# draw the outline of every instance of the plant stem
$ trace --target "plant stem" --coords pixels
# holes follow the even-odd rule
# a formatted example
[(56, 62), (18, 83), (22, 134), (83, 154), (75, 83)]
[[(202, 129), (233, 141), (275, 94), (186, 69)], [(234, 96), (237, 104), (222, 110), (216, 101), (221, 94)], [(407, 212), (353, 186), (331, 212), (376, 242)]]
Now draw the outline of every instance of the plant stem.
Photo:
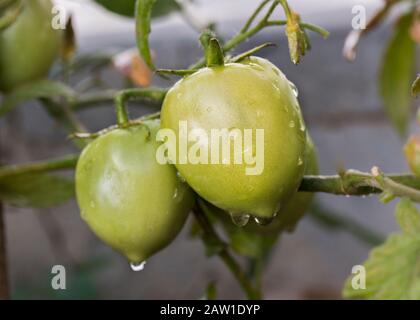
[(0, 167), (0, 178), (11, 175), (18, 174), (41, 172), (47, 172), (68, 169), (74, 169), (77, 163), (79, 155), (70, 155), (65, 157), (57, 159), (52, 159), (45, 161), (36, 162), (27, 164), (6, 166)]
[[(266, 27), (274, 26), (274, 24), (269, 24), (268, 25), (267, 20), (262, 20), (260, 23), (253, 28), (248, 30), (247, 32), (240, 32), (237, 34), (224, 44), (222, 48), (224, 52), (228, 52), (234, 48), (239, 44), (256, 34), (260, 31)], [(203, 58), (196, 63), (190, 66), (189, 69), (197, 69), (201, 68), (206, 65), (205, 64), (206, 62), (204, 58)], [(286, 23), (285, 21), (284, 24)]]
[(261, 11), (271, 0), (264, 0), (257, 8), (248, 20), (244, 26), (241, 30), (240, 33), (244, 33), (249, 30), (249, 29), (256, 18)]
[(376, 246), (379, 245), (385, 241), (385, 238), (374, 231), (367, 228), (363, 225), (353, 220), (346, 217), (340, 216), (331, 211), (330, 209), (326, 208), (317, 202), (313, 206), (310, 212), (310, 217), (319, 224), (326, 227), (330, 229), (339, 229), (347, 232), (353, 236), (366, 243), (372, 246)]
[[(373, 175), (355, 170), (349, 170), (339, 175), (323, 176), (305, 176), (302, 181), (299, 191), (316, 192), (330, 193), (330, 194), (350, 196), (360, 196), (378, 193), (381, 193), (385, 189), (377, 180)], [(408, 187), (410, 192), (405, 192), (400, 190), (398, 196), (410, 196), (412, 189), (420, 190), (420, 178), (412, 175), (394, 175), (392, 174), (385, 176), (395, 183)]]
[(0, 300), (6, 299), (10, 299), (9, 286), (7, 267), (7, 262), (6, 241), (5, 226), (4, 219), (3, 205), (0, 201)]
[[(261, 293), (256, 290), (252, 285), (250, 281), (239, 265), (226, 248), (225, 246), (218, 254), (219, 256), (231, 272), (241, 286), (248, 298), (248, 299), (257, 300), (261, 299)], [(202, 229), (206, 236), (212, 238), (215, 242), (224, 243), (219, 237), (203, 211), (199, 208), (198, 204), (194, 210), (195, 218)]]
[(208, 45), (205, 49), (206, 63), (207, 67), (211, 67), (222, 66), (224, 65), (224, 55), (219, 43), (217, 39), (215, 38), (211, 38)]
[(113, 102), (115, 96), (118, 92), (117, 90), (110, 89), (102, 91), (82, 94), (74, 101), (70, 104), (70, 108), (75, 111), (79, 111), (93, 106), (101, 105), (101, 104)]
[(126, 106), (126, 102), (130, 100), (146, 100), (159, 101), (163, 102), (165, 96), (168, 90), (159, 88), (149, 88), (145, 89), (142, 88), (138, 89), (129, 89), (121, 91), (115, 96), (115, 105), (117, 117), (117, 122), (119, 126), (125, 126), (129, 124), (129, 119)]

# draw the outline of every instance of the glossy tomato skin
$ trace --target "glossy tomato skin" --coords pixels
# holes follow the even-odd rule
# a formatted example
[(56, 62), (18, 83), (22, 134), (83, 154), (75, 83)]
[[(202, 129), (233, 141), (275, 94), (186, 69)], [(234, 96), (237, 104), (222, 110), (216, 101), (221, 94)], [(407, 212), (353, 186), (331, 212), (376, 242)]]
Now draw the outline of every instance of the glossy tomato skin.
[(192, 190), (178, 178), (175, 167), (169, 164), (161, 165), (156, 160), (156, 151), (159, 145), (155, 138), (159, 125), (159, 121), (147, 121), (144, 126), (136, 126), (125, 129), (116, 129), (96, 139), (86, 147), (81, 156), (76, 169), (76, 193), (81, 212), (81, 216), (100, 239), (124, 255), (131, 263), (140, 263), (169, 244), (180, 231), (193, 204), (194, 199)]
[[(296, 192), (290, 199), (281, 209), (273, 221), (269, 225), (261, 226), (253, 222), (249, 223), (246, 227), (246, 230), (253, 232), (264, 233), (277, 233), (283, 231), (293, 231), (300, 220), (310, 208), (312, 204), (314, 196), (314, 193), (308, 192)], [(311, 138), (308, 133), (307, 138), (307, 149), (305, 175), (317, 175), (319, 171), (317, 151), (315, 146)]]
[(304, 170), (304, 159), (306, 144), (306, 131), (297, 98), (287, 79), (281, 71), (267, 60), (259, 58), (260, 63), (256, 60), (243, 63), (233, 63), (218, 67), (202, 69), (196, 73), (181, 80), (167, 93), (162, 110), (162, 127), (172, 129), (179, 138), (179, 121), (187, 121), (189, 133), (194, 129), (203, 129), (210, 137), (212, 129), (252, 129), (255, 137), (255, 129), (264, 129), (264, 171), (259, 175), (247, 175), (245, 170), (248, 164), (196, 164), (175, 162), (177, 168), (188, 183), (199, 195), (214, 205), (227, 211), (234, 215), (247, 214), (262, 218), (271, 219), (299, 186)]
[(16, 87), (31, 81), (47, 76), (52, 64), (59, 54), (62, 38), (62, 31), (52, 29), (52, 4), (51, 0), (31, 0), (29, 1), (24, 1), (24, 7), (22, 12), (14, 23), (9, 27), (0, 33), (0, 91), (11, 91)]

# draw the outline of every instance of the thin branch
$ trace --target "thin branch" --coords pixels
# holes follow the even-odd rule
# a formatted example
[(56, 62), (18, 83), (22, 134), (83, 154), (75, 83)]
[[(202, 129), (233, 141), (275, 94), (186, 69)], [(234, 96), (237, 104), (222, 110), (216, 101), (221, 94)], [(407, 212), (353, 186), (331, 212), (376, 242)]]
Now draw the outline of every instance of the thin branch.
[(315, 203), (312, 207), (309, 215), (314, 221), (323, 226), (330, 229), (341, 230), (346, 232), (350, 234), (356, 238), (372, 246), (376, 246), (379, 245), (385, 241), (384, 237), (376, 232), (368, 228), (362, 224), (355, 221), (346, 217), (338, 215), (334, 212), (327, 208), (326, 208), (319, 203)]
[[(226, 248), (225, 246), (218, 254), (219, 256), (228, 268), (246, 293), (248, 299), (257, 300), (261, 299), (261, 294), (252, 285), (250, 281), (239, 265)], [(223, 241), (219, 237), (202, 209), (197, 205), (193, 212), (196, 219), (205, 234), (205, 236), (211, 238), (214, 242), (223, 244)]]
[(256, 18), (261, 11), (271, 0), (264, 0), (257, 8), (248, 20), (244, 26), (241, 30), (240, 33), (244, 33), (249, 30), (249, 29)]
[(137, 89), (131, 89), (123, 90), (117, 93), (115, 97), (115, 105), (117, 116), (117, 124), (123, 126), (129, 123), (128, 115), (126, 105), (127, 101), (134, 100), (151, 101), (158, 102), (162, 103), (167, 93), (168, 89), (156, 88), (141, 88)]
[(17, 174), (47, 172), (69, 169), (74, 169), (77, 163), (79, 155), (70, 155), (65, 157), (56, 159), (52, 159), (45, 161), (36, 162), (27, 164), (17, 165), (4, 166), (0, 167), (0, 178), (11, 175)]
[[(302, 181), (299, 191), (316, 192), (330, 193), (330, 194), (350, 196), (360, 196), (379, 193), (386, 191), (391, 182), (398, 184), (398, 192), (394, 195), (399, 196), (405, 196), (409, 197), (416, 202), (420, 202), (417, 196), (417, 193), (420, 189), (420, 178), (412, 175), (387, 175), (388, 183), (386, 186), (378, 182), (377, 178), (371, 174), (353, 170), (349, 170), (339, 175), (323, 176), (305, 176)], [(413, 196), (413, 191), (416, 191), (415, 196)], [(393, 185), (394, 189), (395, 192), (395, 185)]]
[(116, 90), (110, 89), (105, 91), (94, 92), (83, 94), (76, 98), (77, 99), (70, 104), (71, 109), (77, 111), (107, 103), (112, 103), (115, 95), (119, 92)]
[(384, 175), (381, 170), (377, 167), (373, 167), (371, 171), (372, 175), (377, 182), (380, 188), (387, 197), (391, 200), (395, 197), (407, 197), (415, 202), (420, 203), (420, 191), (410, 187), (397, 182)]

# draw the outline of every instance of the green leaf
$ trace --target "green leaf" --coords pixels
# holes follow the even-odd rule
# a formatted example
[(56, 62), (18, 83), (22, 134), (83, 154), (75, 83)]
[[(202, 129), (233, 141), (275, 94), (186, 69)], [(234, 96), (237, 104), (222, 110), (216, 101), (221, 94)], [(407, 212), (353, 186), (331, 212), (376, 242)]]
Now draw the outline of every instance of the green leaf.
[[(99, 4), (111, 11), (117, 14), (129, 17), (134, 17), (136, 0), (94, 0)], [(152, 13), (152, 18), (156, 18), (164, 16), (172, 12), (180, 9), (179, 4), (174, 0), (157, 0)]]
[(405, 135), (410, 113), (410, 92), (411, 82), (415, 61), (415, 42), (411, 39), (409, 31), (412, 21), (412, 13), (401, 17), (396, 25), (394, 33), (385, 52), (381, 65), (379, 83), (379, 92), (384, 104), (385, 111), (400, 135)]
[(152, 58), (149, 43), (149, 37), (151, 30), (151, 16), (152, 10), (156, 0), (137, 0), (136, 5), (136, 14), (135, 12), (136, 20), (136, 36), (138, 49), (140, 54), (143, 58), (145, 62), (152, 70), (156, 69), (152, 62)]
[(391, 235), (388, 239), (385, 244), (372, 250), (369, 258), (364, 265), (366, 269), (366, 289), (355, 290), (352, 286), (352, 275), (347, 281), (343, 293), (344, 297), (355, 299), (407, 299), (420, 300), (420, 241), (419, 237), (413, 237), (403, 234), (399, 235)]
[(396, 214), (396, 218), (399, 225), (403, 232), (415, 236), (420, 236), (420, 215), (417, 210), (414, 204), (407, 198), (403, 198), (397, 205)]
[(134, 12), (135, 4), (136, 0), (116, 0), (118, 1), (112, 0), (95, 0), (97, 3), (101, 5), (108, 10), (113, 12), (117, 14), (129, 17), (133, 17), (134, 16)]
[(74, 182), (70, 180), (57, 176), (40, 173), (24, 173), (20, 174), (13, 174), (1, 177), (0, 180), (0, 200), (11, 205), (18, 207), (36, 207), (41, 208), (54, 206), (66, 202), (74, 196)]
[(413, 84), (412, 83), (411, 91), (413, 96), (416, 98), (420, 91), (420, 75), (417, 75), (417, 77)]
[(355, 299), (401, 299), (420, 300), (420, 218), (419, 213), (412, 203), (408, 199), (404, 199), (398, 204), (396, 213), (398, 222), (401, 226), (403, 233), (391, 235), (384, 244), (372, 250), (367, 260), (364, 264), (366, 280), (365, 288), (356, 289), (351, 285), (355, 275), (350, 276), (347, 280), (344, 287), (343, 292), (344, 297)]
[(7, 113), (15, 107), (20, 104), (33, 99), (42, 98), (52, 98), (62, 96), (72, 99), (75, 95), (74, 91), (71, 88), (60, 82), (47, 80), (42, 80), (24, 85), (18, 88), (14, 91), (4, 97), (2, 104), (0, 106), (0, 117), (4, 116)]

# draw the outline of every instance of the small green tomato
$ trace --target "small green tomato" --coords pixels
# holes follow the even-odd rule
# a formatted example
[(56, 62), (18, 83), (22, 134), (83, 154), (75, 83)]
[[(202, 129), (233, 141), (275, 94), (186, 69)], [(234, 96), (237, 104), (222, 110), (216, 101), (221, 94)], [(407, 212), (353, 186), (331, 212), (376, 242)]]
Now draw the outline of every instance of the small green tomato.
[(14, 23), (6, 29), (0, 33), (0, 91), (8, 92), (19, 86), (28, 82), (40, 79), (47, 75), (54, 61), (58, 56), (62, 41), (62, 34), (61, 30), (55, 30), (52, 26), (52, 7), (53, 5), (51, 0), (25, 0), (23, 10)]
[(156, 161), (156, 151), (160, 145), (155, 139), (159, 126), (159, 121), (146, 121), (144, 125), (134, 126), (124, 129), (117, 129), (103, 135), (92, 142), (85, 148), (79, 160), (76, 171), (76, 191), (82, 217), (98, 237), (113, 248), (123, 254), (131, 263), (136, 264), (144, 261), (152, 255), (172, 242), (181, 229), (192, 207), (194, 199), (192, 190), (178, 178), (175, 167), (169, 164), (161, 165)]

